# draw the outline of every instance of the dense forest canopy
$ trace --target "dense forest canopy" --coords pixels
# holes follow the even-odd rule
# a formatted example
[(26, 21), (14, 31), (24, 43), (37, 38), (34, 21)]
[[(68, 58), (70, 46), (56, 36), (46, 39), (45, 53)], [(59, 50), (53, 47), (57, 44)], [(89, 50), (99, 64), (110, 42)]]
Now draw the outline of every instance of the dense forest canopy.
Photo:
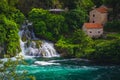
[(22, 23), (24, 19), (24, 15), (19, 11), (21, 10), (16, 9), (15, 4), (16, 6), (17, 0), (0, 0), (0, 36), (1, 34), (0, 43), (0, 47), (4, 48), (2, 49), (2, 53), (5, 53), (11, 55), (9, 56), (13, 56), (20, 51), (19, 40), (18, 32), (20, 24)]
[[(92, 7), (96, 6), (97, 7), (102, 6), (100, 5), (105, 5), (110, 8), (112, 8), (111, 14), (113, 15), (111, 15), (114, 19), (118, 19), (120, 12), (120, 6), (119, 8), (120, 4), (120, 1), (118, 0), (18, 0), (17, 8), (19, 8), (23, 13), (27, 15), (29, 11), (33, 8), (39, 8), (48, 9), (46, 10), (53, 8), (61, 8), (65, 9), (63, 8), (68, 8), (69, 10), (79, 8), (83, 8), (88, 11), (92, 9)], [(17, 0), (13, 1), (16, 2)], [(12, 3), (12, 0), (10, 0), (11, 1)]]

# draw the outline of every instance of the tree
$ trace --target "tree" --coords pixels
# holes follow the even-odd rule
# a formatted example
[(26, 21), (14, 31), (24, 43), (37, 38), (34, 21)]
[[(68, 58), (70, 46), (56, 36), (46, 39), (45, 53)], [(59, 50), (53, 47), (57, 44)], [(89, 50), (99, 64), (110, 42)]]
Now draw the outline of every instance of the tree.
[(71, 10), (71, 9), (75, 9), (79, 7), (79, 8), (88, 9), (94, 6), (93, 2), (90, 0), (60, 0), (60, 2), (64, 4), (63, 5), (66, 9), (66, 7)]
[(95, 49), (89, 56), (89, 58), (95, 61), (102, 62), (109, 62), (116, 63), (120, 63), (120, 52), (119, 54), (120, 50), (119, 48), (120, 46), (120, 38), (116, 39), (110, 40), (97, 40), (93, 42), (95, 42), (94, 45), (95, 43), (94, 47)]
[(79, 29), (75, 31), (71, 36), (72, 37), (67, 38), (63, 37), (61, 37), (61, 40), (60, 38), (56, 44), (57, 48), (60, 53), (64, 53), (62, 54), (68, 57), (86, 57), (95, 50), (92, 48), (93, 43), (92, 39), (85, 34), (82, 30)]
[(63, 36), (66, 32), (68, 30), (66, 25), (65, 24), (65, 20), (64, 16), (60, 15), (54, 14), (49, 13), (47, 10), (34, 8), (30, 11), (29, 15), (29, 19), (33, 22), (34, 30), (35, 34), (39, 37), (40, 37), (50, 40), (57, 41), (62, 34)]
[(84, 57), (95, 50), (92, 48), (93, 42), (91, 38), (85, 34), (82, 30), (79, 29), (75, 31), (72, 38), (72, 43), (77, 45), (78, 43), (78, 47), (74, 48), (75, 52), (75, 56), (78, 57)]
[[(3, 35), (0, 40), (0, 48), (1, 46), (3, 50), (1, 51), (0, 52), (2, 52), (2, 55), (7, 54), (11, 55), (9, 56), (13, 56), (17, 55), (15, 54), (20, 52), (20, 48), (19, 39), (18, 32), (19, 24), (23, 22), (24, 18), (24, 15), (18, 10), (13, 6), (15, 5), (17, 1), (16, 0), (1, 0), (0, 3), (1, 4), (0, 7), (1, 12), (0, 15), (0, 31), (1, 29), (0, 35)], [(10, 2), (12, 1), (12, 3)]]
[(54, 36), (52, 36), (58, 40), (60, 36), (65, 34), (67, 32), (68, 28), (65, 24), (65, 18), (61, 15), (51, 14), (48, 20), (48, 22), (46, 22), (48, 31), (52, 33)]
[(74, 30), (79, 29), (80, 29), (84, 22), (86, 22), (88, 20), (88, 16), (86, 11), (84, 9), (78, 8), (73, 10), (72, 10), (66, 13), (65, 14), (65, 22), (69, 27), (68, 26), (69, 30), (69, 31), (74, 32)]
[(26, 14), (24, 15), (28, 15), (28, 13), (34, 8), (38, 8), (49, 9), (53, 7), (53, 1), (55, 0), (19, 0), (18, 3), (17, 7), (19, 8), (17, 9), (21, 9), (19, 10), (23, 12), (22, 13)]
[(78, 8), (82, 8), (86, 10), (87, 11), (91, 10), (91, 9), (94, 5), (94, 3), (90, 0), (77, 0), (76, 3)]
[(112, 8), (111, 15), (109, 16), (113, 17), (113, 20), (119, 20), (120, 18), (120, 14), (119, 16), (120, 12), (120, 6), (119, 8), (120, 3), (120, 0), (106, 0), (104, 1), (105, 5), (106, 5), (111, 8)]
[(9, 10), (9, 8), (8, 4), (6, 0), (0, 0), (0, 14), (5, 12)]
[(120, 15), (120, 9), (119, 4), (120, 6), (120, 0), (92, 0), (97, 7), (101, 6), (102, 5), (106, 5), (107, 7), (113, 9), (109, 11), (109, 16), (113, 18), (113, 20), (118, 20), (120, 18), (119, 13)]
[(17, 65), (22, 64), (27, 65), (22, 59), (22, 57), (18, 56), (20, 57), (16, 57), (16, 60), (13, 60), (7, 55), (5, 59), (5, 62), (4, 60), (0, 60), (0, 80), (27, 80), (25, 79), (35, 80), (35, 77), (31, 76), (27, 76), (27, 71), (23, 70), (22, 70), (20, 74), (17, 69), (18, 69), (19, 66)]
[(20, 45), (17, 44), (21, 44), (19, 42), (18, 30), (17, 25), (15, 22), (5, 19), (5, 23), (3, 24), (6, 26), (4, 26), (6, 30), (7, 34), (6, 32), (6, 38), (4, 46), (6, 43), (6, 48), (5, 53), (10, 55), (11, 56), (15, 56), (17, 52), (18, 53), (19, 53), (21, 49), (20, 50)]
[(92, 0), (92, 2), (96, 5), (94, 6), (98, 7), (104, 4), (105, 2), (105, 0)]
[(62, 6), (59, 1), (60, 0), (52, 0), (53, 9), (54, 8), (61, 8)]

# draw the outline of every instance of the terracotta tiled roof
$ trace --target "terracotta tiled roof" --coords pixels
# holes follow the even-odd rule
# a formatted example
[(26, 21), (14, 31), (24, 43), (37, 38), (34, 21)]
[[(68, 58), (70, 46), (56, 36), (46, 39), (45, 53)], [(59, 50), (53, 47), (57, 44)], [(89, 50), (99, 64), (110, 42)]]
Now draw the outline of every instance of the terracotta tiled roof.
[(100, 6), (102, 7), (96, 8), (97, 11), (103, 13), (107, 13), (108, 12), (108, 8), (104, 6)]
[(98, 23), (97, 23), (84, 23), (84, 26), (88, 29), (94, 29), (99, 28), (97, 29), (102, 28), (104, 27), (100, 24)]

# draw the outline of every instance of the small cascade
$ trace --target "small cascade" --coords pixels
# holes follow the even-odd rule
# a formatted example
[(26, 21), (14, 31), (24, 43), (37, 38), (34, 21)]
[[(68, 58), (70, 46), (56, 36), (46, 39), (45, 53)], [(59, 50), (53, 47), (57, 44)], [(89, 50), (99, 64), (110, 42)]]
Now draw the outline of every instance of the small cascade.
[(19, 30), (20, 42), (21, 50), (22, 50), (21, 54), (25, 57), (27, 56), (32, 57), (58, 57), (59, 56), (54, 48), (54, 44), (52, 43), (46, 42), (48, 41), (43, 41), (35, 37), (35, 35), (32, 29), (32, 23), (26, 22), (26, 23), (22, 25), (20, 31)]

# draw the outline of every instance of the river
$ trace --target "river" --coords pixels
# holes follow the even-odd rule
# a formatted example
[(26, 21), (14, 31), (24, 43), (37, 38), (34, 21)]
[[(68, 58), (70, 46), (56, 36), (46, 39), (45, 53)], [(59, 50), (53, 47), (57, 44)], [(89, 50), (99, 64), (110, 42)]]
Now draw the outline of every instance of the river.
[(96, 64), (89, 62), (91, 61), (79, 59), (75, 58), (71, 59), (53, 58), (32, 58), (34, 59), (30, 59), (24, 60), (29, 64), (27, 65), (19, 65), (18, 68), (18, 72), (24, 69), (25, 70), (27, 70), (29, 75), (32, 75), (36, 77), (36, 80), (120, 80), (120, 66), (118, 65), (114, 65), (110, 64), (112, 65)]

